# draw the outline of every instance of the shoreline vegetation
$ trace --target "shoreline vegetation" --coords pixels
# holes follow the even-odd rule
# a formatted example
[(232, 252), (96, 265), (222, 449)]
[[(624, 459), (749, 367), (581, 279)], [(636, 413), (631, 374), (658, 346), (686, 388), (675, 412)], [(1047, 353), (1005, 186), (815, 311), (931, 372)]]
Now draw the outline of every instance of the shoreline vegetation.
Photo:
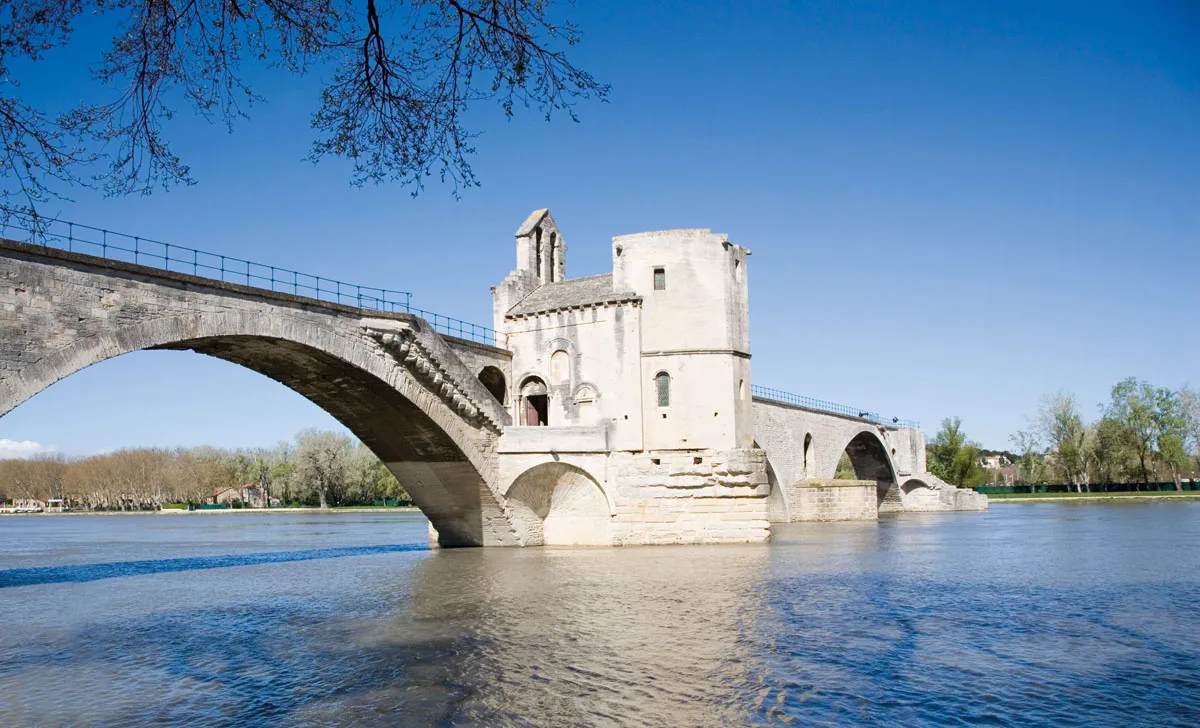
[(988, 494), (989, 503), (1081, 502), (1126, 502), (1180, 500), (1200, 500), (1200, 492), (1173, 492), (1169, 491), (1149, 492), (1131, 492), (1104, 493), (1084, 492)]
[(85, 510), (58, 512), (14, 513), (0, 513), (0, 517), (10, 516), (134, 516), (240, 514), (244, 515), (302, 513), (328, 514), (360, 512), (365, 513), (421, 513), (420, 509), (414, 505), (400, 506), (339, 506), (324, 508), (313, 506), (254, 508), (197, 509), (193, 510), (164, 508), (160, 510), (137, 510), (117, 511)]
[[(1078, 494), (1104, 495), (1112, 484), (1126, 485), (1133, 492), (1148, 490), (1153, 483), (1172, 482), (1177, 493), (1193, 488), (1200, 468), (1200, 391), (1185, 385), (1173, 390), (1130, 377), (1112, 386), (1109, 401), (1097, 404), (1098, 418), (1088, 423), (1074, 395), (1065, 389), (1042, 397), (1036, 415), (1028, 421), (1026, 428), (1009, 436), (1017, 452), (985, 449), (967, 437), (959, 417), (943, 419), (941, 429), (926, 447), (928, 470), (946, 482), (973, 489), (1065, 485)], [(1104, 486), (1098, 493), (1092, 485)], [(995, 500), (995, 494), (981, 490)]]
[(275, 447), (232, 450), (212, 447), (127, 449), (73, 459), (52, 453), (27, 459), (0, 460), (0, 506), (10, 503), (17, 509), (124, 512), (169, 510), (223, 506), (233, 510), (263, 510), (261, 506), (304, 507), (334, 507), (412, 504), (405, 488), (366, 446), (343, 433), (307, 430), (297, 433), (293, 442), (281, 442)]

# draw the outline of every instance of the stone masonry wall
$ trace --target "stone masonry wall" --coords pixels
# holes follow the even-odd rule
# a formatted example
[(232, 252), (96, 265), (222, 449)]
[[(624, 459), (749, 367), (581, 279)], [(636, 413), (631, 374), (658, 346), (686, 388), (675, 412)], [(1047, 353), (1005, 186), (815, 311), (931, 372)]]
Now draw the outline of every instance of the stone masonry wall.
[(790, 521), (818, 521), (873, 520), (878, 517), (877, 498), (877, 489), (875, 481), (853, 480), (805, 480), (790, 486), (792, 508)]
[[(753, 404), (755, 427), (755, 439), (758, 445), (767, 451), (769, 459), (779, 481), (786, 484), (806, 478), (832, 479), (836, 471), (838, 461), (852, 439), (864, 432), (870, 433), (880, 441), (890, 457), (894, 448), (893, 436), (896, 432), (859, 419), (817, 412), (799, 407), (756, 398)], [(806, 434), (811, 436), (810, 448), (806, 458), (803, 447)]]
[(674, 451), (613, 454), (610, 472), (615, 513), (612, 525), (613, 543), (618, 544), (761, 543), (770, 539), (766, 497), (768, 493), (765, 453), (757, 448), (723, 451)]

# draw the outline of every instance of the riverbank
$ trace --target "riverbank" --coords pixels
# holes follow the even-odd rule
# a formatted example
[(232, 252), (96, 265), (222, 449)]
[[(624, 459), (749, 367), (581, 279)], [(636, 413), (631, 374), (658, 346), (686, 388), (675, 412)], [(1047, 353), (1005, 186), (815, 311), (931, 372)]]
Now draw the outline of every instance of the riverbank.
[(988, 496), (989, 504), (1067, 502), (1135, 502), (1139, 501), (1200, 500), (1200, 492), (1171, 493), (1167, 492), (1122, 492), (1120, 493), (1078, 493), (1040, 494), (992, 494)]
[(23, 513), (3, 513), (0, 517), (84, 516), (149, 516), (172, 515), (188, 516), (194, 515), (270, 514), (320, 513), (400, 513), (421, 512), (417, 506), (352, 506), (327, 508), (311, 507), (246, 508), (238, 509), (209, 509), (199, 510), (167, 509), (156, 511), (82, 511)]

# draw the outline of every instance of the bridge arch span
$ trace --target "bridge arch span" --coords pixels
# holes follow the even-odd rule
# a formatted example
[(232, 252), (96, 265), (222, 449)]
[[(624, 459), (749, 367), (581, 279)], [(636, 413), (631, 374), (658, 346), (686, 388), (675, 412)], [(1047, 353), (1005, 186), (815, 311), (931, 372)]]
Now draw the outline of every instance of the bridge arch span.
[(101, 271), (85, 265), (50, 265), (6, 251), (12, 257), (0, 271), (0, 296), (12, 298), (17, 315), (0, 321), (0, 339), (12, 345), (0, 348), (0, 416), (56, 382), (92, 364), (138, 350), (190, 350), (244, 366), (289, 387), (330, 413), (367, 445), (401, 481), (437, 531), (442, 546), (516, 544), (516, 533), (494, 491), (496, 438), (509, 416), (424, 320), (392, 313), (364, 319), (364, 311), (182, 276), (140, 275), (138, 267), (105, 262)]
[(826, 478), (832, 478), (836, 472), (837, 462), (843, 452), (847, 454), (858, 478), (866, 480), (896, 480), (896, 470), (887, 446), (874, 426), (866, 425), (857, 425), (842, 432), (839, 441), (831, 443), (832, 447), (828, 448), (829, 457), (825, 458), (824, 467), (827, 472), (821, 475)]
[[(766, 471), (769, 489), (767, 499), (767, 517), (769, 523), (784, 523), (789, 521), (792, 506), (791, 499), (786, 491), (789, 489), (781, 485), (778, 475), (769, 455), (766, 459)], [(755, 446), (760, 447), (756, 441)]]
[(842, 451), (848, 456), (857, 478), (863, 480), (875, 480), (877, 488), (877, 501), (880, 513), (903, 511), (903, 502), (895, 465), (892, 458), (891, 451), (876, 427), (864, 424), (853, 428), (848, 439), (843, 447), (833, 451), (840, 460)]

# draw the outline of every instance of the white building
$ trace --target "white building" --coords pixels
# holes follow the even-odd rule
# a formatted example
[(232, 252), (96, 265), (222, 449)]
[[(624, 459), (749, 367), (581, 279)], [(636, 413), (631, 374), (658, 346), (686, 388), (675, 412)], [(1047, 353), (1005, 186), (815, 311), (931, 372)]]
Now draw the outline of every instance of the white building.
[[(753, 446), (753, 418), (750, 380), (746, 261), (749, 251), (704, 228), (623, 235), (612, 239), (613, 273), (585, 278), (566, 279), (566, 242), (548, 209), (533, 212), (516, 233), (517, 267), (493, 291), (495, 327), (511, 352), (512, 393), (488, 385), (508, 407), (517, 426), (506, 428), (500, 447), (501, 482), (512, 499), (533, 509), (545, 522), (546, 542), (637, 543), (668, 541), (760, 541), (768, 538), (765, 456)], [(555, 528), (559, 521), (570, 521), (570, 528)], [(562, 489), (564, 477), (577, 485)]]

